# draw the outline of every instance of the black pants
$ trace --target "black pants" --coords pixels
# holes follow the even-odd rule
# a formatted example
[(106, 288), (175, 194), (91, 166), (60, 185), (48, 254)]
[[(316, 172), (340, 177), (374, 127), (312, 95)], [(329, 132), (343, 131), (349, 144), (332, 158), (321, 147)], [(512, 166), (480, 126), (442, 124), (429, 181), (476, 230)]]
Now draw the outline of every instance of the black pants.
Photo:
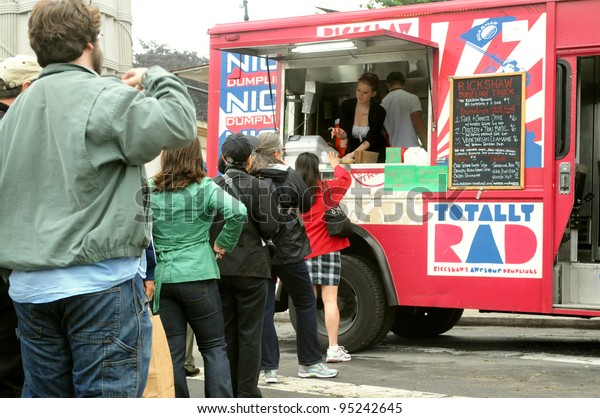
[(0, 398), (17, 397), (21, 397), (24, 378), (23, 368), (21, 358), (20, 345), (16, 335), (17, 322), (17, 318), (13, 304), (8, 294), (8, 286), (0, 277)]
[(305, 260), (289, 264), (271, 266), (273, 279), (270, 283), (270, 289), (267, 303), (265, 307), (265, 317), (263, 326), (262, 345), (262, 369), (279, 369), (279, 353), (278, 338), (273, 320), (275, 308), (275, 276), (281, 281), (291, 298), (296, 310), (296, 341), (298, 361), (299, 365), (309, 366), (322, 362), (322, 354), (317, 332), (316, 299), (312, 283)]
[(225, 336), (231, 371), (231, 377), (234, 396), (238, 398), (253, 397), (262, 397), (257, 385), (260, 371), (261, 353), (261, 340), (264, 310), (267, 294), (267, 284), (269, 279), (245, 277), (222, 276), (218, 283), (222, 304), (225, 327)]

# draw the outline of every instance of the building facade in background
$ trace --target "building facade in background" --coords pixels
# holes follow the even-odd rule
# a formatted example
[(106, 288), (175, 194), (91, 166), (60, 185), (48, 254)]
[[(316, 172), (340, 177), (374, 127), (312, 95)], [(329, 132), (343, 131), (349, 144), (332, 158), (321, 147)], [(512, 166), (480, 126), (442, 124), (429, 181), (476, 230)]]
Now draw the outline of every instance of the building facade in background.
[[(92, 2), (98, 6), (102, 14), (102, 32), (105, 37), (100, 41), (104, 56), (103, 74), (122, 74), (132, 67), (133, 48), (132, 27), (131, 0), (95, 0)], [(36, 0), (0, 0), (0, 61), (18, 54), (34, 54), (29, 44), (28, 33), (28, 21), (31, 10), (35, 4)]]

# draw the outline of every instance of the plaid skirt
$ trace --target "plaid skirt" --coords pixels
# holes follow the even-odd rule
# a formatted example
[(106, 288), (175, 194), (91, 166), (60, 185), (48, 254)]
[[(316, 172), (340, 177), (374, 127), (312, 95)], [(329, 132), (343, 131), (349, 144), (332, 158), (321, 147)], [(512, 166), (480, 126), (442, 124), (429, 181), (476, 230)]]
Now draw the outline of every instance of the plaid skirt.
[(341, 259), (339, 250), (326, 254), (307, 259), (306, 262), (313, 285), (339, 285), (341, 268)]

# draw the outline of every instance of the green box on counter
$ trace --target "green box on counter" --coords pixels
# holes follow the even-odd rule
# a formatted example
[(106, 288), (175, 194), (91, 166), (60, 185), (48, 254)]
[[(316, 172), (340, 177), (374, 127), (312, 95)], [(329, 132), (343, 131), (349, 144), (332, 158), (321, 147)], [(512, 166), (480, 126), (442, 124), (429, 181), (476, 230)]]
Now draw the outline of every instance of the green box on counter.
[(413, 191), (417, 190), (422, 191), (439, 192), (443, 192), (447, 191), (448, 179), (448, 166), (426, 166), (404, 165), (397, 166), (386, 166), (384, 170), (384, 187), (389, 190), (406, 191)]
[(404, 150), (404, 148), (398, 147), (390, 147), (386, 148), (386, 163), (402, 163), (402, 153)]

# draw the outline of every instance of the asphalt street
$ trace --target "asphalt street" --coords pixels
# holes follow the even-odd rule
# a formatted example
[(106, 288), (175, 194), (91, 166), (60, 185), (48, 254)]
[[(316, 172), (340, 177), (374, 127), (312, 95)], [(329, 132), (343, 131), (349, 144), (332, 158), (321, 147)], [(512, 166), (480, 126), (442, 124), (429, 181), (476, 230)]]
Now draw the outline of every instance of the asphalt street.
[[(279, 335), (281, 358), (279, 384), (258, 383), (265, 398), (455, 398), (493, 398), (497, 397), (544, 398), (597, 397), (600, 378), (600, 319), (588, 319), (507, 314), (487, 314), (467, 310), (464, 316), (454, 328), (442, 336), (428, 339), (403, 339), (391, 333), (377, 346), (354, 354), (352, 362), (330, 365), (339, 369), (340, 375), (334, 379), (302, 379), (297, 377), (297, 364), (295, 342), (295, 333), (286, 313), (276, 314), (276, 327)], [(192, 397), (203, 397), (203, 380), (202, 373), (197, 377), (187, 379)], [(203, 363), (197, 351), (195, 355), (198, 367)]]

